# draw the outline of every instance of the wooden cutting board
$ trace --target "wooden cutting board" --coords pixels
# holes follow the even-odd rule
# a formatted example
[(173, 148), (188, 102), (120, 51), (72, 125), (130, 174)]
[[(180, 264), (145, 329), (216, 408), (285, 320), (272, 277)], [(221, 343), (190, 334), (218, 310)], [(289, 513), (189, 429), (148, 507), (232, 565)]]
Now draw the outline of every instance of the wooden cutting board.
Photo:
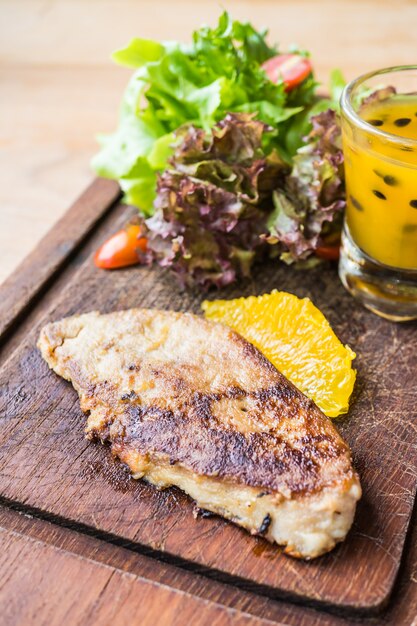
[(135, 549), (211, 577), (267, 595), (363, 613), (380, 610), (388, 600), (398, 573), (416, 491), (417, 475), (416, 381), (417, 367), (417, 329), (415, 324), (396, 325), (378, 318), (357, 305), (341, 286), (334, 267), (324, 265), (314, 270), (298, 271), (275, 263), (259, 268), (252, 282), (210, 295), (225, 297), (263, 293), (275, 288), (310, 297), (328, 318), (339, 338), (356, 350), (358, 376), (351, 412), (338, 426), (351, 447), (364, 492), (353, 527), (346, 541), (330, 554), (306, 564), (285, 556), (276, 548), (219, 518), (193, 519), (191, 500), (175, 488), (160, 492), (142, 482), (132, 481), (121, 465), (111, 459), (107, 447), (87, 442), (83, 437), (84, 418), (72, 387), (49, 371), (35, 347), (39, 330), (46, 322), (90, 310), (111, 311), (136, 306), (199, 312), (202, 295), (194, 291), (181, 292), (169, 277), (157, 268), (134, 268), (108, 273), (95, 268), (90, 257), (99, 244), (126, 221), (131, 209), (117, 203), (118, 188), (110, 181), (96, 181), (0, 292), (0, 319), (3, 343), (0, 379), (0, 491), (4, 502), (18, 503), (19, 507), (117, 543), (128, 542)]

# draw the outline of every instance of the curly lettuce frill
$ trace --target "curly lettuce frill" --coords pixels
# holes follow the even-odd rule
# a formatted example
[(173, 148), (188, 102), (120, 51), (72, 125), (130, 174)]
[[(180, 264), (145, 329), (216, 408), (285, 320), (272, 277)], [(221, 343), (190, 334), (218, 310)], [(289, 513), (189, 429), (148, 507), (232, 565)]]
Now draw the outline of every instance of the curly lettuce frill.
[(180, 130), (177, 136), (181, 140), (171, 160), (171, 167), (158, 178), (154, 216), (146, 221), (149, 232), (149, 246), (154, 258), (163, 267), (170, 267), (176, 274), (183, 285), (198, 285), (204, 288), (214, 285), (220, 287), (231, 283), (241, 277), (248, 277), (253, 263), (266, 253), (266, 246), (261, 237), (265, 232), (267, 218), (270, 211), (272, 193), (279, 180), (283, 180), (288, 168), (275, 153), (265, 156), (261, 147), (263, 135), (270, 129), (263, 123), (254, 119), (253, 115), (241, 113), (228, 115), (213, 128), (210, 137), (202, 130), (192, 126)]
[(342, 216), (346, 205), (344, 176), (343, 155), (341, 147), (341, 132), (338, 114), (333, 110), (329, 109), (310, 119), (313, 127), (305, 146), (299, 149), (295, 157), (292, 171), (285, 181), (284, 187), (276, 190), (273, 195), (274, 209), (269, 217), (267, 224), (269, 232), (265, 238), (269, 243), (281, 247), (280, 258), (288, 263), (307, 259), (318, 246), (321, 239), (332, 231), (340, 231)]
[(250, 275), (253, 264), (263, 258), (278, 256), (287, 263), (303, 261), (311, 255), (329, 230), (339, 228), (345, 201), (340, 129), (337, 115), (330, 109), (312, 118), (313, 128), (304, 147), (297, 152), (292, 170), (273, 152), (266, 156), (262, 147), (271, 128), (250, 114), (244, 113), (229, 114), (208, 133), (194, 126), (183, 127), (176, 134), (176, 146), (168, 168), (158, 178), (154, 216), (146, 220), (149, 242), (148, 261), (155, 261), (174, 272), (183, 286), (222, 287)]

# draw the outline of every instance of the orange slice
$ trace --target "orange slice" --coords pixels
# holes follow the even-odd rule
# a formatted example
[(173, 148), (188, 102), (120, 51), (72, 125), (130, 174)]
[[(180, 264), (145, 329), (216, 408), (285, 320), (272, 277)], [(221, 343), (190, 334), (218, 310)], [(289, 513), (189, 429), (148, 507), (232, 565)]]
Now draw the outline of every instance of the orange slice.
[(300, 299), (291, 293), (274, 291), (270, 294), (232, 300), (203, 301), (202, 307), (207, 319), (224, 323), (234, 329), (260, 350), (277, 368), (283, 374), (307, 396), (329, 417), (336, 417), (347, 412), (349, 407), (349, 401), (354, 385), (356, 373), (351, 364), (356, 355), (348, 346), (344, 346), (336, 336), (327, 320), (321, 312), (308, 298)]

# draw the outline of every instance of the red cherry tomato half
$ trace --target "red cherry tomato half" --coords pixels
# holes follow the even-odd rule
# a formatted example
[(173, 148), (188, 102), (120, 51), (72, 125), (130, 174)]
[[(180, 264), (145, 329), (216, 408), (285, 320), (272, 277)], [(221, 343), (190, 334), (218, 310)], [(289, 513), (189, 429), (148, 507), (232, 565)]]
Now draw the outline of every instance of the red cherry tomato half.
[(272, 82), (276, 83), (280, 80), (284, 81), (286, 93), (290, 91), (303, 82), (312, 71), (312, 66), (308, 58), (295, 54), (283, 54), (271, 58), (265, 62), (262, 66), (268, 77)]
[(140, 226), (131, 224), (124, 229), (119, 231), (109, 238), (97, 251), (94, 258), (95, 265), (100, 268), (107, 269), (114, 269), (136, 264), (140, 262), (138, 252), (146, 252), (147, 242), (146, 237), (142, 236), (142, 230)]
[(330, 245), (328, 246), (324, 245), (317, 248), (315, 252), (318, 257), (327, 260), (338, 260), (340, 252), (340, 245), (338, 244), (336, 245)]

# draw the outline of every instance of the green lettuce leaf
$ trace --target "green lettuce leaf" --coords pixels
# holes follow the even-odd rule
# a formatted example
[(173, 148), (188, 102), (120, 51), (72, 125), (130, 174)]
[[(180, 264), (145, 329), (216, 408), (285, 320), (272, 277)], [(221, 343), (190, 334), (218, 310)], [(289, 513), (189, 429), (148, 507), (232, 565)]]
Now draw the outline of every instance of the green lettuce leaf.
[(343, 90), (346, 85), (346, 81), (340, 69), (335, 69), (331, 71), (329, 85), (329, 91), (332, 104), (331, 108), (333, 108), (339, 112), (339, 104), (341, 95)]
[(331, 72), (328, 90), (330, 97), (315, 97), (306, 102), (303, 110), (292, 119), (286, 133), (285, 146), (288, 154), (293, 155), (304, 145), (306, 139), (313, 127), (312, 119), (321, 113), (325, 112), (329, 109), (339, 111), (339, 105), (340, 97), (346, 82), (340, 70), (336, 69)]
[(137, 68), (149, 62), (154, 62), (159, 60), (164, 53), (164, 46), (158, 42), (137, 38), (133, 38), (125, 48), (115, 51), (112, 55), (112, 59), (121, 65), (133, 68)]
[(265, 31), (259, 32), (250, 24), (232, 20), (225, 11), (214, 28), (206, 26), (194, 32), (190, 45), (171, 42), (160, 43), (144, 39), (132, 39), (126, 47), (113, 53), (113, 58), (116, 62), (135, 69), (122, 100), (118, 128), (113, 135), (100, 137), (101, 151), (93, 160), (93, 167), (99, 175), (118, 180), (126, 194), (126, 201), (139, 207), (144, 214), (152, 214), (157, 174), (164, 170), (173, 151), (170, 143), (173, 133), (184, 125), (192, 124), (208, 131), (229, 112), (256, 113), (260, 121), (273, 127), (272, 131), (263, 137), (265, 152), (276, 151), (289, 162), (295, 151), (294, 146), (285, 140), (291, 121), (314, 103), (316, 83), (311, 76), (289, 94), (285, 93), (284, 84), (271, 82), (261, 67), (264, 62), (277, 53), (277, 49), (267, 44)]

